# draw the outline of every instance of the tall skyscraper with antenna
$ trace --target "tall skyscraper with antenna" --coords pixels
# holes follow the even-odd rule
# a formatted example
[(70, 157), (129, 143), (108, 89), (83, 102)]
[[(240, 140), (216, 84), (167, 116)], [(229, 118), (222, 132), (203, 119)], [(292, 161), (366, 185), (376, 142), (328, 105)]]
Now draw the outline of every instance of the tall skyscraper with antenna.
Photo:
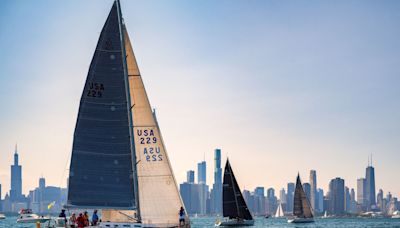
[(365, 197), (367, 210), (371, 210), (371, 207), (375, 205), (376, 205), (375, 185), (375, 177), (374, 168), (372, 165), (372, 154), (370, 159), (368, 159), (368, 165), (366, 169), (366, 179), (365, 177), (366, 183), (366, 189), (365, 194), (366, 192), (366, 199)]
[(11, 165), (11, 183), (10, 198), (12, 202), (18, 201), (18, 200), (22, 198), (22, 168), (20, 164), (19, 166), (19, 158), (18, 154), (17, 145), (15, 146), (14, 159), (14, 163), (15, 164)]

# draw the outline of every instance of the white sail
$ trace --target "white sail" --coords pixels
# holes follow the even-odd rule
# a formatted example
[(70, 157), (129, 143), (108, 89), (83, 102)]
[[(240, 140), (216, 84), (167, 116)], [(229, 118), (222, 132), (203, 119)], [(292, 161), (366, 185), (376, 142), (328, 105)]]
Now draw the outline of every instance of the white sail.
[(124, 34), (126, 53), (127, 57), (126, 59), (127, 63), (132, 110), (133, 128), (137, 165), (138, 188), (140, 215), (142, 223), (147, 224), (152, 224), (158, 226), (169, 226), (178, 225), (179, 221), (178, 213), (180, 208), (183, 204), (181, 199), (173, 173), (157, 122), (153, 114), (136, 61), (126, 28), (124, 28)]
[(282, 205), (280, 202), (279, 205), (276, 211), (275, 216), (277, 218), (285, 216), (284, 215), (283, 208), (282, 210)]

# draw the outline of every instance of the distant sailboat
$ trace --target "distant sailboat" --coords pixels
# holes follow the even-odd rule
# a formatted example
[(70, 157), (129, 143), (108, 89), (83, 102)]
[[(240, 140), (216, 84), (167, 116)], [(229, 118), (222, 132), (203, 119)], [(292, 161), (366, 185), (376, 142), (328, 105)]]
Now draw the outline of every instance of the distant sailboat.
[(228, 159), (225, 166), (223, 184), (223, 217), (228, 218), (224, 221), (217, 221), (215, 226), (250, 226), (254, 225), (254, 221), (252, 216), (243, 197)]
[(282, 208), (282, 204), (280, 202), (279, 205), (277, 209), (274, 217), (277, 218), (279, 218), (284, 217), (284, 213)]
[(310, 203), (304, 191), (300, 178), (299, 174), (297, 177), (295, 192), (294, 197), (294, 205), (293, 214), (294, 218), (288, 220), (289, 223), (307, 223), (314, 222), (314, 218), (310, 204)]
[[(155, 115), (151, 108), (121, 13), (120, 2), (115, 0), (101, 33), (89, 70), (81, 99), (74, 137), (69, 177), (69, 186), (67, 207), (72, 208), (95, 209), (102, 209), (102, 220), (101, 227), (179, 227), (179, 209), (184, 206), (181, 199)], [(189, 225), (188, 216), (185, 223)]]

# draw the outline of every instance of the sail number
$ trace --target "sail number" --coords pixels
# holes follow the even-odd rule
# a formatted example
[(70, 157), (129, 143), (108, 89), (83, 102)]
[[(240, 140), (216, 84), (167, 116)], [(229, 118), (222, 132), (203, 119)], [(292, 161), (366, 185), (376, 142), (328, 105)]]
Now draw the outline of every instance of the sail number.
[(90, 82), (89, 84), (88, 82), (88, 86), (87, 95), (89, 97), (102, 97), (102, 96), (104, 89), (104, 85), (101, 83)]
[(143, 130), (139, 129), (136, 131), (139, 140), (139, 144), (144, 145), (143, 151), (143, 155), (145, 156), (147, 162), (152, 162), (163, 161), (163, 155), (161, 154), (161, 150), (159, 146), (151, 146), (151, 144), (157, 144), (158, 139), (157, 138), (154, 133), (154, 129), (145, 129)]

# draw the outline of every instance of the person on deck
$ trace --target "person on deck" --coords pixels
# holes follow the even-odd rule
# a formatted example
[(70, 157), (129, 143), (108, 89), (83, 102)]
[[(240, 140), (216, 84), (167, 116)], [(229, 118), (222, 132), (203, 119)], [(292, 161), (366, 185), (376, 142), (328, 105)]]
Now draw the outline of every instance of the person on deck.
[(70, 225), (71, 228), (75, 228), (75, 227), (77, 220), (76, 215), (74, 212), (70, 217), (69, 221)]
[(82, 213), (79, 213), (79, 215), (77, 219), (77, 226), (78, 228), (82, 228), (85, 227), (85, 219)]
[(97, 225), (99, 219), (97, 214), (97, 210), (94, 210), (92, 217), (92, 225), (95, 226)]
[(64, 223), (66, 227), (67, 221), (66, 214), (65, 213), (65, 209), (62, 209), (58, 217), (60, 218), (64, 218)]
[(85, 222), (85, 226), (89, 226), (90, 225), (88, 212), (86, 211), (84, 211), (83, 217)]
[(185, 211), (183, 207), (181, 207), (179, 213), (179, 226), (180, 226), (182, 225), (180, 224), (185, 225)]

